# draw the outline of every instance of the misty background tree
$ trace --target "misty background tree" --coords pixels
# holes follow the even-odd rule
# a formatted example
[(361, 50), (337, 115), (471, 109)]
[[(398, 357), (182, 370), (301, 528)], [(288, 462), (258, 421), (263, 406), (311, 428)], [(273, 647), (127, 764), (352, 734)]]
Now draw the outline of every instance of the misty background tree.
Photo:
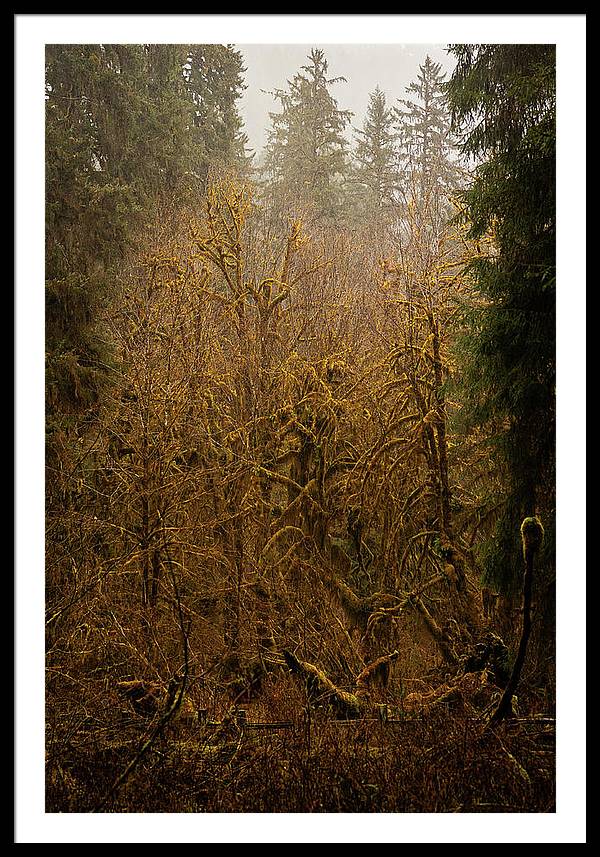
[(398, 153), (398, 145), (399, 135), (394, 128), (392, 108), (387, 106), (385, 93), (378, 87), (370, 94), (362, 129), (355, 129), (355, 144), (352, 154), (352, 170), (348, 178), (348, 184), (353, 189), (346, 192), (346, 208), (351, 222), (372, 221), (385, 223), (389, 217), (397, 193), (399, 176)]
[(266, 170), (273, 188), (280, 197), (296, 201), (313, 209), (317, 218), (335, 219), (341, 205), (342, 182), (347, 170), (348, 139), (343, 135), (351, 116), (350, 111), (340, 109), (330, 90), (333, 84), (346, 81), (344, 77), (328, 78), (328, 62), (322, 50), (312, 49), (307, 62), (288, 84), (288, 89), (276, 89), (272, 94), (281, 107), (281, 111), (270, 113), (271, 123), (266, 150)]

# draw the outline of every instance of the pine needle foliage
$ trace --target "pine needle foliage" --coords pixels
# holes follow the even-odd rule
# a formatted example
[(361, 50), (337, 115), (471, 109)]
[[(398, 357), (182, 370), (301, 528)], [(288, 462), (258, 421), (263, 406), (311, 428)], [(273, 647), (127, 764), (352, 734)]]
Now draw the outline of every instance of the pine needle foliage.
[(331, 86), (346, 80), (342, 77), (328, 78), (328, 60), (322, 50), (312, 49), (308, 57), (309, 63), (302, 67), (288, 84), (288, 90), (279, 89), (271, 94), (281, 106), (281, 112), (269, 114), (272, 122), (267, 149), (266, 167), (273, 186), (280, 189), (284, 197), (311, 203), (318, 219), (334, 219), (339, 210), (341, 180), (347, 169), (347, 154), (348, 142), (343, 133), (353, 114), (349, 111), (339, 109), (337, 102), (331, 93)]
[(450, 47), (458, 62), (447, 89), (454, 127), (460, 136), (463, 154), (476, 160), (472, 183), (461, 195), (471, 240), (487, 239), (489, 244), (469, 266), (479, 300), (465, 312), (461, 359), (466, 361), (462, 387), (468, 424), (490, 429), (491, 442), (503, 476), (506, 503), (487, 557), (487, 575), (506, 590), (517, 587), (521, 572), (518, 536), (518, 519), (544, 510), (546, 521), (552, 519), (554, 503), (555, 325), (555, 48), (551, 45), (454, 45)]

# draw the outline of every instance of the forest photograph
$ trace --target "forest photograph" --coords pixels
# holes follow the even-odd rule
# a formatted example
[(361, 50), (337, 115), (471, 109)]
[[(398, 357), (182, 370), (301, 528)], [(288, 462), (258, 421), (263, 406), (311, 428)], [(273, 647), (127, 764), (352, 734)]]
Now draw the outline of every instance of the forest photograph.
[[(213, 38), (199, 14), (179, 37), (119, 34), (57, 39), (58, 26), (42, 35), (43, 81), (35, 80), (42, 130), (41, 282), (30, 301), (39, 301), (42, 361), (35, 386), (41, 418), (41, 578), (31, 630), (42, 651), (28, 673), (43, 708), (41, 734), (32, 740), (45, 818), (81, 824), (69, 840), (20, 825), (21, 841), (87, 841), (85, 827), (136, 817), (139, 832), (108, 841), (178, 841), (179, 819), (193, 841), (486, 841), (482, 816), (505, 830), (494, 841), (528, 841), (510, 823), (533, 817), (552, 826), (564, 792), (583, 787), (556, 774), (561, 702), (576, 702), (560, 680), (585, 662), (584, 650), (567, 663), (557, 655), (557, 612), (565, 574), (583, 590), (585, 569), (575, 545), (570, 569), (561, 564), (560, 493), (557, 483), (557, 294), (584, 286), (557, 277), (557, 107), (558, 38), (531, 37), (495, 38), (426, 37), (403, 42), (403, 15), (392, 16), (396, 29), (381, 42), (336, 40), (316, 21), (313, 38), (287, 28), (272, 41), (221, 22), (222, 38)], [(428, 840), (430, 818), (467, 822), (472, 829)], [(206, 838), (210, 818), (222, 825), (219, 838)], [(19, 587), (37, 588), (27, 567)], [(245, 817), (259, 826), (244, 840)], [(157, 816), (159, 831), (138, 833)], [(585, 731), (585, 717), (563, 729)], [(325, 835), (324, 820), (340, 825)]]

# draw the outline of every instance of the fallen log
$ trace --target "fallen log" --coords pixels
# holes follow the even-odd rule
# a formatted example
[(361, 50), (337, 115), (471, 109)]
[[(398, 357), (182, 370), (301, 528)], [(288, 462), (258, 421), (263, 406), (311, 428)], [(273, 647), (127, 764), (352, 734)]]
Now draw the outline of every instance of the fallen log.
[(328, 709), (339, 719), (355, 719), (361, 717), (365, 709), (364, 703), (355, 695), (340, 689), (320, 670), (313, 664), (298, 659), (294, 654), (287, 650), (282, 650), (284, 659), (291, 672), (302, 680), (307, 691), (309, 702), (312, 706)]

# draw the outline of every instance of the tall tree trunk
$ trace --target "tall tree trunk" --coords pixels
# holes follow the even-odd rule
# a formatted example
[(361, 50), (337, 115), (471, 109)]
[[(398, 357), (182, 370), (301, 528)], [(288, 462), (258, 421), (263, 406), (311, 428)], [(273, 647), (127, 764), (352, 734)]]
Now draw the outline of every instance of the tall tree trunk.
[(519, 681), (526, 654), (527, 646), (531, 631), (531, 599), (534, 565), (534, 558), (542, 543), (544, 531), (540, 521), (537, 517), (529, 517), (524, 519), (521, 529), (523, 552), (525, 566), (523, 588), (523, 615), (521, 636), (518, 650), (511, 675), (498, 705), (490, 719), (490, 725), (497, 723), (513, 714), (512, 699)]

